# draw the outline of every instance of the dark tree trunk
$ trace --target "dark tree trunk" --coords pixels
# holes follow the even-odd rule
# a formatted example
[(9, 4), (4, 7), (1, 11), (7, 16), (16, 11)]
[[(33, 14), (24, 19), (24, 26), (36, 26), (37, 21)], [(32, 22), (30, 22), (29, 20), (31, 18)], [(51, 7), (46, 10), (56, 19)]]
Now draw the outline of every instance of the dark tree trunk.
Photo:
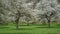
[(16, 23), (16, 30), (18, 30), (18, 23)]
[(18, 29), (19, 17), (18, 17), (15, 22), (16, 22), (16, 28), (18, 31)]
[(50, 20), (48, 20), (48, 26), (50, 29)]
[(16, 13), (16, 21), (15, 19), (16, 25), (16, 29), (17, 31), (19, 27), (18, 27), (20, 15), (19, 9), (18, 11), (17, 9), (18, 13)]

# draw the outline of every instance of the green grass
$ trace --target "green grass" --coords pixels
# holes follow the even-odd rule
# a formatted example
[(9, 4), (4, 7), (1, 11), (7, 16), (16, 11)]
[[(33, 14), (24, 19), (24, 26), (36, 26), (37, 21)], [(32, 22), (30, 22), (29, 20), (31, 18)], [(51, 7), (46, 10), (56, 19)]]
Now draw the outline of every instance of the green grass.
[(22, 25), (20, 26), (19, 24), (19, 30), (17, 30), (15, 29), (15, 25), (10, 25), (12, 24), (8, 25), (4, 26), (6, 25), (0, 25), (0, 34), (60, 34), (60, 24), (53, 24), (52, 23), (51, 28), (47, 28), (49, 27), (46, 25), (40, 25), (42, 24), (35, 25), (37, 24), (28, 26), (25, 25), (23, 27)]

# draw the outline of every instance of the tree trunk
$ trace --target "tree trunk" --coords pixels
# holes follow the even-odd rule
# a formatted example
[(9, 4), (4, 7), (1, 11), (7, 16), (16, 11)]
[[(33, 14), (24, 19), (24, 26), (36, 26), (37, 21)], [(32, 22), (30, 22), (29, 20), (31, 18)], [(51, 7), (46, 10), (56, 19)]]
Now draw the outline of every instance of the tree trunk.
[(16, 23), (16, 30), (18, 30), (18, 23)]
[(50, 20), (48, 20), (48, 26), (50, 29)]
[(16, 22), (16, 30), (18, 30), (18, 29), (19, 17), (18, 17), (15, 22)]

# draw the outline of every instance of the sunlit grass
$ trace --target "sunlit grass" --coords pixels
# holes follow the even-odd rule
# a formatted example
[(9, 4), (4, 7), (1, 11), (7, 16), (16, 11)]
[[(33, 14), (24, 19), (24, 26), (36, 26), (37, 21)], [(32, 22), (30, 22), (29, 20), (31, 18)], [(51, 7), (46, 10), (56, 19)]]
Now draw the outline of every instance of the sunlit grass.
[(0, 25), (0, 34), (60, 34), (60, 25), (56, 24), (51, 24), (51, 27), (49, 29), (47, 25), (38, 24), (34, 24), (29, 26), (25, 25), (26, 26), (20, 25), (19, 24), (19, 29), (17, 31), (15, 28), (15, 24), (11, 24), (13, 25), (10, 24), (5, 26), (4, 24), (4, 26)]

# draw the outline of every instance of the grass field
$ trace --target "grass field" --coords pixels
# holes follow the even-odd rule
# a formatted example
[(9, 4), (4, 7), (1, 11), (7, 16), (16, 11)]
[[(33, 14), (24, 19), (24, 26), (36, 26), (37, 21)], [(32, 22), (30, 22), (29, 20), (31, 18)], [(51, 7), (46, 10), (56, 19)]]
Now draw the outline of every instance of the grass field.
[(31, 26), (21, 25), (19, 26), (19, 30), (17, 30), (15, 29), (15, 25), (0, 25), (0, 34), (60, 34), (60, 24), (53, 24), (52, 23), (51, 28), (47, 28), (49, 27), (46, 25), (36, 24), (38, 25), (29, 25)]

